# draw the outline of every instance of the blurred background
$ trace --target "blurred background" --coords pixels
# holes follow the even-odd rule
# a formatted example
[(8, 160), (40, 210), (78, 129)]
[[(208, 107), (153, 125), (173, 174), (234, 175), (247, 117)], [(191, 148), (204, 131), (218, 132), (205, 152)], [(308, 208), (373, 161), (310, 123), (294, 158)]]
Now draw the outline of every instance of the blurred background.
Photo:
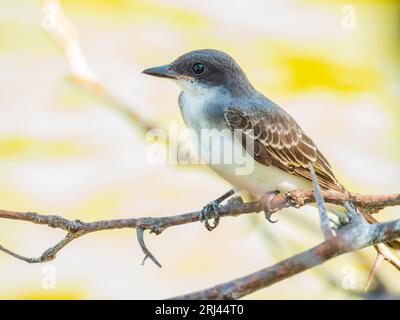
[[(400, 2), (396, 0), (333, 1), (289, 0), (282, 1), (118, 0), (59, 1), (66, 16), (61, 17), (74, 36), (68, 37), (51, 29), (43, 18), (54, 1), (1, 0), (0, 6), (0, 208), (60, 215), (72, 219), (91, 220), (148, 216), (165, 216), (197, 210), (226, 191), (230, 186), (203, 166), (149, 165), (145, 155), (148, 147), (143, 132), (121, 107), (134, 111), (145, 120), (162, 127), (175, 120), (182, 124), (177, 102), (179, 90), (173, 83), (141, 75), (144, 68), (170, 62), (183, 53), (194, 49), (214, 48), (226, 51), (237, 60), (257, 88), (292, 114), (329, 159), (341, 181), (350, 191), (364, 193), (392, 193), (400, 191)], [(210, 233), (199, 223), (168, 229), (159, 236), (146, 234), (147, 245), (164, 266), (160, 269), (149, 261), (140, 266), (143, 256), (133, 230), (99, 232), (76, 240), (60, 252), (56, 260), (46, 264), (29, 265), (0, 252), (0, 299), (47, 298), (78, 299), (137, 299), (166, 298), (200, 289), (244, 275), (275, 263), (322, 241), (317, 212), (313, 207), (280, 211), (278, 224), (269, 224), (261, 214), (222, 219), (220, 226)], [(392, 297), (400, 294), (400, 275), (389, 263), (382, 266), (367, 295), (362, 293), (376, 253), (371, 247), (330, 261), (323, 265), (278, 283), (247, 297), (255, 299), (347, 299)], [(36, 257), (64, 236), (62, 231), (16, 221), (0, 220), (0, 244), (21, 254)], [(377, 219), (384, 220), (400, 216), (400, 208), (386, 208)], [(73, 29), (77, 30), (86, 66), (79, 51), (65, 43), (79, 41)]]

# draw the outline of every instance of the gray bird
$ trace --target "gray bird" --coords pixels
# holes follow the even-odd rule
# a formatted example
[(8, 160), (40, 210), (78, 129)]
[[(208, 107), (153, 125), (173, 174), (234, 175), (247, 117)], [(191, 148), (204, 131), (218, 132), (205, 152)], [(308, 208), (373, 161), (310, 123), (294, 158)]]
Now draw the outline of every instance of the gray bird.
[[(313, 165), (319, 184), (323, 189), (344, 192), (345, 188), (340, 184), (333, 173), (330, 165), (314, 143), (288, 113), (254, 88), (239, 65), (226, 53), (211, 49), (193, 51), (183, 55), (170, 64), (143, 70), (144, 74), (171, 79), (176, 82), (182, 90), (179, 96), (179, 104), (185, 124), (200, 135), (203, 129), (215, 129), (231, 133), (224, 136), (225, 144), (233, 148), (238, 146), (254, 164), (253, 170), (246, 174), (238, 176), (236, 171), (239, 165), (235, 163), (210, 163), (209, 165), (214, 171), (232, 184), (237, 191), (262, 190), (266, 195), (298, 189), (312, 190), (312, 181), (309, 165)], [(208, 230), (212, 230), (219, 223), (218, 209), (221, 202), (234, 194), (234, 190), (229, 190), (226, 194), (211, 202), (203, 208), (201, 218)], [(207, 146), (205, 152), (221, 152)], [(271, 213), (266, 206), (266, 217), (270, 220)], [(211, 217), (215, 218), (213, 226), (208, 221)], [(261, 196), (252, 194), (253, 199)]]

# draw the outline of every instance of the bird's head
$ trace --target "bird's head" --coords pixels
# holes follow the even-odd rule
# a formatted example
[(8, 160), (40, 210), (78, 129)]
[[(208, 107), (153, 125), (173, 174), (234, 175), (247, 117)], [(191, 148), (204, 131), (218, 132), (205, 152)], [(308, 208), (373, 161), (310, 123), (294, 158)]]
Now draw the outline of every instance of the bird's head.
[(218, 87), (226, 90), (233, 94), (243, 94), (243, 91), (248, 90), (252, 88), (245, 74), (235, 60), (227, 54), (221, 51), (212, 49), (204, 49), (189, 52), (181, 56), (170, 64), (157, 67), (150, 68), (143, 71), (144, 74), (175, 80), (184, 91), (189, 90), (195, 91), (206, 88), (214, 88)]

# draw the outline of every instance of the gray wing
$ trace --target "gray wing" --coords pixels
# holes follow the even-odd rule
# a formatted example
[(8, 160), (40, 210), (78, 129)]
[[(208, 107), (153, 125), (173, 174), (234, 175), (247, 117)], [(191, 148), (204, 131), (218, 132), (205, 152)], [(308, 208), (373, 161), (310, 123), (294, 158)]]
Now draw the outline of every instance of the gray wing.
[[(330, 165), (326, 159), (317, 148), (313, 142), (302, 130), (293, 118), (281, 109), (274, 109), (274, 111), (264, 110), (246, 112), (234, 107), (228, 107), (225, 113), (225, 118), (230, 128), (237, 135), (239, 132), (243, 147), (260, 163), (267, 166), (275, 166), (287, 172), (312, 181), (309, 169), (310, 162), (314, 167), (318, 181), (322, 188), (340, 191), (344, 191), (344, 187), (338, 182), (333, 173)], [(246, 142), (246, 138), (251, 140), (251, 147)]]

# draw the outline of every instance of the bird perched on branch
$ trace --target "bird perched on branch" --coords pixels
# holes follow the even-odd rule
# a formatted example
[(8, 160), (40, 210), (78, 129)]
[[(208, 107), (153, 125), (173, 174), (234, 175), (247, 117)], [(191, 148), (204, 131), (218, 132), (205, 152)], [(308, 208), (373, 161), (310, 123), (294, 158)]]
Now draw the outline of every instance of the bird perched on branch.
[[(284, 192), (296, 189), (305, 189), (312, 190), (312, 179), (309, 165), (313, 166), (319, 184), (323, 189), (341, 192), (347, 192), (337, 180), (329, 163), (311, 139), (288, 113), (253, 87), (241, 67), (226, 53), (211, 49), (187, 52), (169, 64), (144, 70), (145, 74), (158, 77), (172, 79), (182, 90), (179, 97), (179, 104), (185, 124), (201, 137), (205, 131), (216, 130), (224, 133), (220, 135), (209, 135), (213, 140), (210, 145), (204, 145), (204, 139), (199, 139), (201, 157), (214, 157), (217, 152), (217, 158), (221, 160), (220, 153), (234, 154), (238, 150), (244, 151), (246, 156), (245, 160), (254, 163), (250, 170), (238, 172), (242, 164), (232, 161), (208, 161), (209, 166), (237, 189), (250, 193), (251, 197), (262, 201), (267, 219), (271, 221), (272, 210), (268, 207), (268, 199), (277, 192)], [(209, 231), (215, 228), (219, 221), (218, 212), (219, 204), (235, 193), (231, 190), (224, 195), (206, 205), (202, 210), (201, 219)], [(370, 223), (377, 222), (368, 212), (362, 213)], [(214, 226), (209, 223), (210, 218), (214, 218)]]

